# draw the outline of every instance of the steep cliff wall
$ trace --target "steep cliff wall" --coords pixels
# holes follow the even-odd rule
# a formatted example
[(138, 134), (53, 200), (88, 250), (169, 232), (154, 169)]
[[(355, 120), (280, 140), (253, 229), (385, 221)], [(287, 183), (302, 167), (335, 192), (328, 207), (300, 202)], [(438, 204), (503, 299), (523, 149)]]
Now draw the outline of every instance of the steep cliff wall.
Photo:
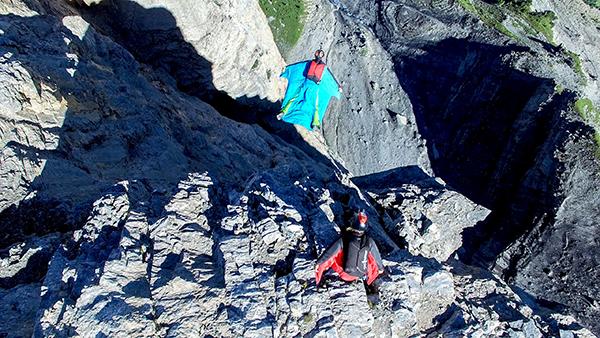
[[(596, 189), (598, 185), (597, 133), (588, 126), (597, 127), (592, 104), (597, 105), (597, 67), (598, 11), (580, 1), (533, 1), (526, 11), (519, 12), (507, 2), (495, 6), (493, 1), (447, 1), (316, 2), (309, 17), (313, 17), (293, 56), (297, 58), (322, 44), (329, 51), (329, 63), (334, 71), (339, 64), (351, 66), (338, 70), (339, 75), (351, 88), (349, 97), (331, 111), (323, 132), (328, 144), (357, 176), (417, 165), (443, 179), (451, 187), (492, 211), (485, 221), (465, 231), (464, 244), (459, 253), (465, 262), (494, 268), (497, 273), (546, 300), (565, 304), (597, 330), (595, 284), (595, 267), (598, 260)], [(555, 17), (553, 26), (536, 27), (533, 18), (544, 11), (552, 11)], [(383, 81), (372, 68), (394, 69), (395, 77), (387, 71)], [(392, 123), (390, 116), (409, 123), (403, 129)], [(379, 83), (393, 92), (391, 100), (376, 93), (386, 92)], [(560, 257), (563, 267), (542, 262), (555, 262)], [(399, 114), (386, 114), (386, 106)], [(589, 98), (590, 106), (583, 102), (581, 98)]]
[[(199, 28), (217, 37), (194, 40), (194, 24), (186, 18), (226, 18), (246, 2), (232, 2), (228, 8), (174, 3), (108, 2), (87, 8), (60, 1), (0, 1), (1, 154), (0, 163), (0, 336), (262, 336), (326, 335), (407, 337), (419, 334), (505, 336), (593, 335), (569, 316), (540, 307), (526, 293), (516, 292), (489, 272), (460, 263), (450, 256), (459, 245), (462, 231), (482, 221), (489, 211), (428, 174), (430, 169), (415, 116), (389, 113), (383, 107), (407, 101), (405, 95), (382, 89), (359, 91), (360, 83), (347, 76), (347, 85), (358, 93), (354, 103), (368, 102), (369, 94), (382, 99), (376, 114), (387, 114), (389, 124), (381, 129), (374, 121), (387, 115), (364, 115), (365, 121), (394, 141), (408, 155), (380, 163), (370, 160), (357, 189), (342, 166), (312, 148), (294, 129), (275, 125), (239, 123), (222, 115), (237, 117), (253, 108), (270, 110), (269, 91), (276, 86), (267, 75), (238, 77), (248, 70), (246, 60), (264, 52), (265, 74), (280, 59), (272, 41), (261, 35), (267, 28), (262, 16), (249, 24)], [(383, 251), (388, 272), (372, 287), (344, 283), (328, 274), (324, 287), (317, 289), (313, 278), (315, 259), (353, 219), (356, 209), (366, 209), (371, 216), (369, 232)], [(238, 27), (255, 27), (236, 40), (229, 40), (239, 54), (233, 59), (223, 56), (222, 77), (244, 81), (221, 87), (217, 79), (183, 71), (186, 61), (211, 66), (211, 77), (217, 63), (209, 54)], [(390, 72), (393, 58), (375, 44), (370, 52), (374, 62), (357, 61), (382, 79), (383, 87), (396, 88), (398, 79)], [(350, 52), (363, 42), (360, 33), (340, 41), (340, 50)], [(356, 19), (343, 13), (336, 34), (345, 35)], [(380, 143), (375, 153), (383, 160), (394, 153)], [(124, 30), (113, 18), (132, 18), (130, 30)], [(246, 50), (251, 44), (253, 35), (260, 52)], [(361, 27), (361, 32), (374, 44), (375, 37)], [(452, 235), (452, 241), (439, 238), (442, 231)], [(373, 172), (406, 167), (377, 175)], [(256, 96), (252, 101), (237, 96)], [(364, 163), (356, 156), (354, 166)]]
[[(382, 47), (380, 42), (368, 27), (356, 19), (337, 10), (335, 5), (325, 1), (314, 1), (307, 9), (307, 20), (303, 34), (295, 48), (288, 54), (288, 61), (293, 62), (310, 58), (314, 50), (323, 47), (326, 52), (326, 61), (343, 88), (343, 98), (333, 103), (326, 116), (323, 129), (323, 135), (331, 151), (339, 156), (348, 170), (353, 174), (358, 176), (371, 174), (407, 166), (419, 165), (426, 173), (431, 173), (430, 165), (424, 140), (420, 136), (412, 106), (409, 98), (401, 87), (400, 82), (393, 72), (394, 66), (390, 56)], [(361, 5), (367, 12), (372, 4), (368, 2)]]

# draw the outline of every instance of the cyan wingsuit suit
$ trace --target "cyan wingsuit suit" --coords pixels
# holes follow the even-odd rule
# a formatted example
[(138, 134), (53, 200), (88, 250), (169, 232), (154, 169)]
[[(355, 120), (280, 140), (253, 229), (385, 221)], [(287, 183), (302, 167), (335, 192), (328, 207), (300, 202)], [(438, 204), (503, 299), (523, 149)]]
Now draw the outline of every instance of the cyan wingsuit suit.
[(309, 130), (321, 125), (329, 102), (332, 97), (340, 98), (340, 87), (327, 66), (323, 72), (321, 80), (318, 84), (306, 77), (307, 71), (311, 61), (310, 60), (288, 65), (281, 76), (288, 80), (288, 84), (285, 96), (282, 105), (281, 112), (283, 113), (282, 120), (289, 123), (301, 125)]

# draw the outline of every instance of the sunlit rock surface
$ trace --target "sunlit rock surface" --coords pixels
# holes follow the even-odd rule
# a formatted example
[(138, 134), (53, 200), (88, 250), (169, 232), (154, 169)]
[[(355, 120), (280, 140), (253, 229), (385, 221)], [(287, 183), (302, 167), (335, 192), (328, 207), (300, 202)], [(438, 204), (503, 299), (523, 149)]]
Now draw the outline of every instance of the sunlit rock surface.
[[(369, 116), (364, 126), (391, 138), (398, 135), (397, 149), (407, 150), (404, 158), (379, 143), (375, 158), (390, 159), (381, 169), (420, 166), (420, 180), (406, 172), (395, 175), (403, 182), (383, 187), (362, 187), (341, 164), (332, 161), (325, 148), (313, 153), (299, 135), (285, 139), (256, 124), (239, 123), (223, 116), (235, 115), (236, 111), (220, 112), (185, 86), (186, 74), (165, 65), (182, 65), (184, 55), (210, 61), (211, 77), (199, 77), (207, 93), (225, 89), (231, 101), (240, 95), (259, 98), (242, 104), (268, 105), (276, 88), (266, 74), (281, 58), (266, 33), (253, 40), (249, 31), (230, 43), (237, 56), (209, 55), (239, 27), (254, 27), (257, 32), (269, 32), (263, 15), (250, 20), (258, 5), (235, 1), (221, 11), (211, 3), (201, 15), (212, 20), (239, 16), (239, 24), (195, 27), (182, 3), (107, 1), (91, 7), (56, 1), (0, 1), (0, 146), (0, 337), (126, 336), (145, 337), (242, 336), (336, 336), (407, 337), (416, 335), (547, 336), (593, 336), (559, 308), (545, 309), (523, 290), (512, 288), (487, 271), (457, 262), (451, 255), (460, 245), (460, 233), (486, 217), (488, 209), (434, 177), (412, 111), (390, 115), (381, 104), (377, 110), (397, 120), (381, 130), (375, 121), (384, 115)], [(317, 290), (314, 280), (315, 259), (351, 224), (358, 209), (366, 209), (370, 216), (370, 232), (383, 254), (386, 271), (372, 287), (340, 281), (333, 272), (326, 274), (324, 285)], [(104, 14), (134, 15), (142, 23), (158, 14), (170, 25), (168, 34), (161, 35), (161, 27), (150, 27), (158, 45), (179, 34), (184, 38), (164, 47), (194, 47), (183, 52), (156, 54), (156, 59), (140, 57), (140, 46), (152, 46), (152, 39), (131, 40), (144, 34), (125, 37)], [(372, 70), (390, 90), (377, 93), (398, 106), (408, 98), (394, 92), (398, 79), (388, 71), (394, 67), (388, 53), (374, 44)], [(264, 59), (253, 77), (239, 67), (262, 53)], [(357, 95), (354, 100), (366, 106), (367, 92), (359, 92), (347, 78), (347, 88)], [(362, 38), (349, 38), (339, 46), (355, 51)], [(215, 39), (190, 38), (203, 29), (210, 29)], [(378, 170), (365, 170), (363, 178), (375, 180)], [(219, 83), (221, 71), (235, 81)], [(331, 67), (343, 75), (344, 62)], [(374, 32), (364, 31), (365, 35), (375, 44)], [(451, 235), (445, 243), (440, 236), (444, 231)], [(430, 224), (417, 217), (419, 213), (431, 220)], [(359, 164), (358, 157), (344, 162)], [(252, 42), (262, 46), (249, 51)]]

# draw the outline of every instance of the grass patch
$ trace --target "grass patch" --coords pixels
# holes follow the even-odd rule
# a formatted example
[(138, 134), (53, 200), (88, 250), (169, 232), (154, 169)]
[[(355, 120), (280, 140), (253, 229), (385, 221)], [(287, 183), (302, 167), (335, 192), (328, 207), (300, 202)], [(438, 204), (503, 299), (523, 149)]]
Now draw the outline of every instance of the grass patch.
[(308, 313), (304, 315), (302, 319), (304, 323), (308, 325), (314, 321), (314, 315), (313, 317), (312, 313)]
[(478, 13), (477, 8), (472, 4), (470, 0), (458, 0), (458, 3), (467, 11), (477, 15)]
[(588, 123), (591, 124), (595, 131), (595, 135), (594, 136), (596, 144), (596, 149), (595, 153), (600, 159), (600, 110), (594, 106), (592, 101), (587, 98), (578, 99), (575, 103), (575, 109), (580, 116)]
[(586, 98), (581, 98), (583, 99), (578, 99), (575, 103), (575, 109), (583, 119), (596, 125), (600, 127), (600, 111), (595, 107), (590, 99)]
[(472, 0), (458, 0), (458, 2), (464, 9), (478, 17), (482, 21), (487, 25), (495, 29), (501, 33), (513, 39), (518, 39), (518, 37), (504, 26), (503, 22), (506, 17), (502, 10), (496, 6), (487, 4), (487, 3), (472, 2)]
[(573, 70), (577, 73), (584, 83), (585, 84), (587, 83), (587, 79), (582, 67), (582, 62), (580, 57), (577, 53), (567, 50), (566, 51), (566, 52), (569, 58), (569, 63)]
[(547, 41), (554, 44), (554, 39), (553, 32), (554, 22), (557, 18), (556, 14), (551, 11), (546, 11), (542, 12), (530, 12), (524, 15), (524, 19), (530, 24), (532, 28), (539, 32), (546, 37)]
[(560, 84), (556, 84), (554, 89), (555, 93), (559, 94), (560, 95), (564, 92), (565, 88)]
[(557, 18), (556, 14), (551, 11), (535, 12), (531, 10), (531, 0), (501, 0), (499, 3), (510, 10), (519, 17), (525, 21), (534, 31), (542, 34), (547, 40), (549, 42), (554, 44), (554, 40), (553, 31), (554, 23)]
[(584, 2), (593, 7), (598, 8), (600, 9), (600, 0), (584, 0)]
[(539, 33), (543, 35), (550, 43), (554, 44), (553, 29), (554, 23), (557, 18), (555, 13), (551, 11), (536, 12), (531, 10), (531, 0), (489, 0), (485, 2), (481, 2), (478, 0), (458, 0), (459, 4), (468, 11), (478, 16), (483, 22), (504, 34), (512, 38), (517, 38), (514, 33), (510, 32), (502, 23), (506, 17), (505, 11), (513, 14), (525, 22), (527, 27), (521, 27), (526, 33), (531, 35)]
[(269, 25), (273, 34), (276, 43), (281, 52), (287, 51), (295, 45), (299, 39), (303, 30), (306, 13), (305, 12), (305, 5), (303, 0), (259, 0), (259, 4), (269, 21)]

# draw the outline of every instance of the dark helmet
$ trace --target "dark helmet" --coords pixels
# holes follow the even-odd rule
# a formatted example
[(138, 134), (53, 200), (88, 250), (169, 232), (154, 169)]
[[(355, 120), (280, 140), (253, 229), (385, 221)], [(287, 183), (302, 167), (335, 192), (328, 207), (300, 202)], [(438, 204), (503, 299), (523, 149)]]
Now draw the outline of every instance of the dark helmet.
[(315, 59), (322, 59), (325, 55), (324, 51), (321, 49), (319, 49), (315, 51), (314, 55)]
[(366, 213), (362, 210), (358, 213), (357, 218), (357, 222), (352, 225), (351, 230), (352, 230), (357, 233), (362, 234), (366, 231), (368, 218)]

